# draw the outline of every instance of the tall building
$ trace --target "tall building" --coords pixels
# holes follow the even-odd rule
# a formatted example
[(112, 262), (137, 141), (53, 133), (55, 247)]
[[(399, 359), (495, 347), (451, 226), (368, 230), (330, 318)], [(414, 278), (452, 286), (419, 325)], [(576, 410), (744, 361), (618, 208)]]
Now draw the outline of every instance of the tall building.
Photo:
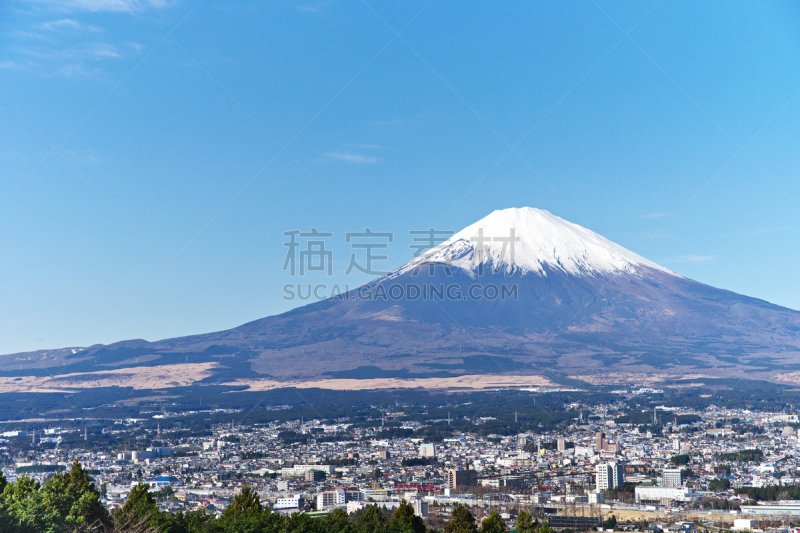
[(624, 475), (624, 468), (622, 463), (616, 462), (609, 463), (612, 467), (613, 472), (614, 486), (615, 487), (619, 486), (623, 484), (625, 480)]
[(682, 473), (680, 469), (664, 469), (662, 473), (662, 487), (681, 487), (683, 483), (682, 477)]
[(477, 471), (469, 469), (465, 470), (451, 469), (448, 472), (448, 487), (452, 489), (461, 486), (473, 486), (477, 485)]
[(419, 455), (422, 457), (435, 457), (435, 449), (433, 443), (425, 443), (420, 446), (419, 451)]
[(414, 510), (414, 514), (420, 517), (427, 517), (429, 513), (429, 506), (428, 502), (424, 500), (421, 497), (417, 496), (410, 499), (410, 503)]
[(624, 479), (623, 464), (616, 462), (610, 462), (608, 463), (601, 463), (596, 466), (596, 484), (597, 490), (609, 490), (617, 487), (624, 483)]
[(561, 438), (560, 437), (557, 441), (557, 451), (565, 451), (566, 447), (565, 439)]
[(611, 471), (610, 466), (606, 463), (598, 463), (596, 466), (596, 487), (598, 491), (607, 490), (613, 488), (613, 474)]
[(312, 470), (305, 472), (304, 480), (308, 482), (318, 482), (326, 480), (326, 473), (322, 471), (318, 470)]
[(612, 441), (606, 438), (605, 432), (598, 432), (596, 435), (596, 449), (597, 453), (604, 452), (620, 453), (621, 448), (618, 437)]

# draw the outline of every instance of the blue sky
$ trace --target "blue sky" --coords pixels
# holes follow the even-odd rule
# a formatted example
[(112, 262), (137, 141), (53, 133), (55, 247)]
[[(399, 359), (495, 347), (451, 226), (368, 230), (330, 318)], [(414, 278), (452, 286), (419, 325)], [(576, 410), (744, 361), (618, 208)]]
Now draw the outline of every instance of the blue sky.
[[(144, 338), (148, 340), (225, 329), (305, 303), (283, 298), (285, 283), (360, 284), (371, 276), (344, 273), (352, 251), (344, 235), (367, 227), (396, 235), (385, 260), (373, 267), (388, 270), (410, 259), (411, 229), (460, 230), (495, 209), (526, 205), (550, 210), (690, 278), (800, 310), (800, 178), (800, 8), (794, 3), (575, 0), (522, 3), (426, 1), (221, 2), (217, 0), (11, 0), (0, 7), (0, 295), (0, 353)], [(315, 273), (300, 279), (283, 270), (285, 230), (332, 232), (333, 277)]]

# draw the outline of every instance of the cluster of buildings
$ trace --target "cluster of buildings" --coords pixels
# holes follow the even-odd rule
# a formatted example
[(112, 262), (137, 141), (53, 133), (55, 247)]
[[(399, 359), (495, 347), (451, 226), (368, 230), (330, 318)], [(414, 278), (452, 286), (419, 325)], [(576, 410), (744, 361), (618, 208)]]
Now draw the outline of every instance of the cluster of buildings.
[[(35, 456), (13, 456), (13, 435), (1, 443), (7, 466), (3, 470), (9, 480), (26, 474), (44, 482), (57, 466), (67, 468), (76, 457), (91, 471), (109, 509), (123, 504), (133, 484), (148, 483), (165, 512), (203, 508), (219, 514), (245, 484), (256, 489), (264, 503), (278, 512), (328, 512), (338, 508), (350, 513), (373, 503), (392, 509), (405, 499), (421, 517), (444, 516), (460, 502), (483, 509), (500, 508), (511, 518), (513, 509), (527, 509), (549, 517), (581, 514), (585, 519), (609, 512), (678, 510), (732, 516), (800, 516), (800, 503), (791, 501), (749, 502), (741, 487), (800, 485), (800, 466), (794, 457), (800, 442), (795, 415), (709, 408), (702, 411), (662, 408), (657, 434), (623, 421), (621, 405), (593, 406), (574, 404), (575, 422), (558, 434), (552, 431), (480, 436), (469, 427), (435, 443), (414, 437), (392, 439), (379, 437), (381, 428), (355, 424), (346, 419), (300, 421), (235, 428), (216, 427), (209, 438), (162, 430), (157, 438), (161, 445), (96, 453), (54, 446), (36, 448)], [(403, 421), (403, 413), (386, 413), (381, 417), (394, 425), (419, 430), (420, 424)], [(135, 424), (119, 424), (108, 432), (123, 435), (138, 428)], [(303, 442), (284, 442), (281, 434), (308, 435)]]

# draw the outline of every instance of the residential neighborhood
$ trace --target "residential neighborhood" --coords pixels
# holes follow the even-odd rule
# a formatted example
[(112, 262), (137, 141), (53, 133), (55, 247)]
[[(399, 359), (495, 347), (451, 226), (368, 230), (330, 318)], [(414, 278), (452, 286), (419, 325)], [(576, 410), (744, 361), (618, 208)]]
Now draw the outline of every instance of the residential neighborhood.
[[(117, 435), (138, 434), (140, 442), (157, 442), (157, 446), (134, 446), (97, 453), (60, 445), (68, 430), (53, 426), (40, 433), (15, 431), (3, 432), (4, 474), (10, 482), (27, 475), (40, 483), (77, 459), (91, 475), (109, 511), (123, 506), (132, 488), (145, 483), (162, 511), (170, 513), (200, 509), (219, 515), (246, 485), (256, 492), (265, 506), (283, 514), (307, 513), (314, 517), (339, 509), (351, 515), (373, 504), (391, 511), (405, 501), (432, 527), (442, 527), (457, 504), (472, 509), (479, 519), (496, 510), (512, 530), (518, 512), (525, 511), (556, 528), (643, 530), (655, 524), (661, 529), (684, 529), (713, 524), (723, 528), (757, 529), (800, 522), (800, 469), (795, 455), (800, 439), (798, 415), (709, 407), (703, 410), (662, 408), (619, 416), (620, 406), (570, 404), (574, 417), (562, 430), (501, 435), (459, 431), (457, 421), (447, 421), (454, 429), (451, 437), (434, 440), (414, 436), (425, 424), (406, 420), (405, 412), (386, 410), (373, 428), (353, 424), (346, 418), (334, 420), (297, 420), (281, 423), (241, 426), (233, 422), (216, 426), (200, 435), (158, 427), (154, 434), (140, 431), (141, 420), (116, 420), (102, 432)], [(9, 455), (14, 443), (26, 439), (32, 444), (26, 457)]]

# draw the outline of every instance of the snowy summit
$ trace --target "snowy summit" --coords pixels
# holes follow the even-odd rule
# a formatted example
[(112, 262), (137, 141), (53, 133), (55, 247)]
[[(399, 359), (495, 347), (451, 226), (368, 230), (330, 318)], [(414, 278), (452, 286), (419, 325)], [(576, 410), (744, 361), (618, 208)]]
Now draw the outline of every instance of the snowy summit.
[(482, 265), (509, 272), (532, 273), (545, 276), (548, 268), (579, 276), (620, 273), (634, 274), (639, 266), (674, 274), (668, 270), (638, 255), (585, 228), (567, 221), (541, 209), (524, 207), (497, 210), (475, 223), (465, 228), (440, 245), (422, 255), (398, 270), (395, 274), (400, 274), (422, 263), (446, 263), (465, 270), (476, 270)]

